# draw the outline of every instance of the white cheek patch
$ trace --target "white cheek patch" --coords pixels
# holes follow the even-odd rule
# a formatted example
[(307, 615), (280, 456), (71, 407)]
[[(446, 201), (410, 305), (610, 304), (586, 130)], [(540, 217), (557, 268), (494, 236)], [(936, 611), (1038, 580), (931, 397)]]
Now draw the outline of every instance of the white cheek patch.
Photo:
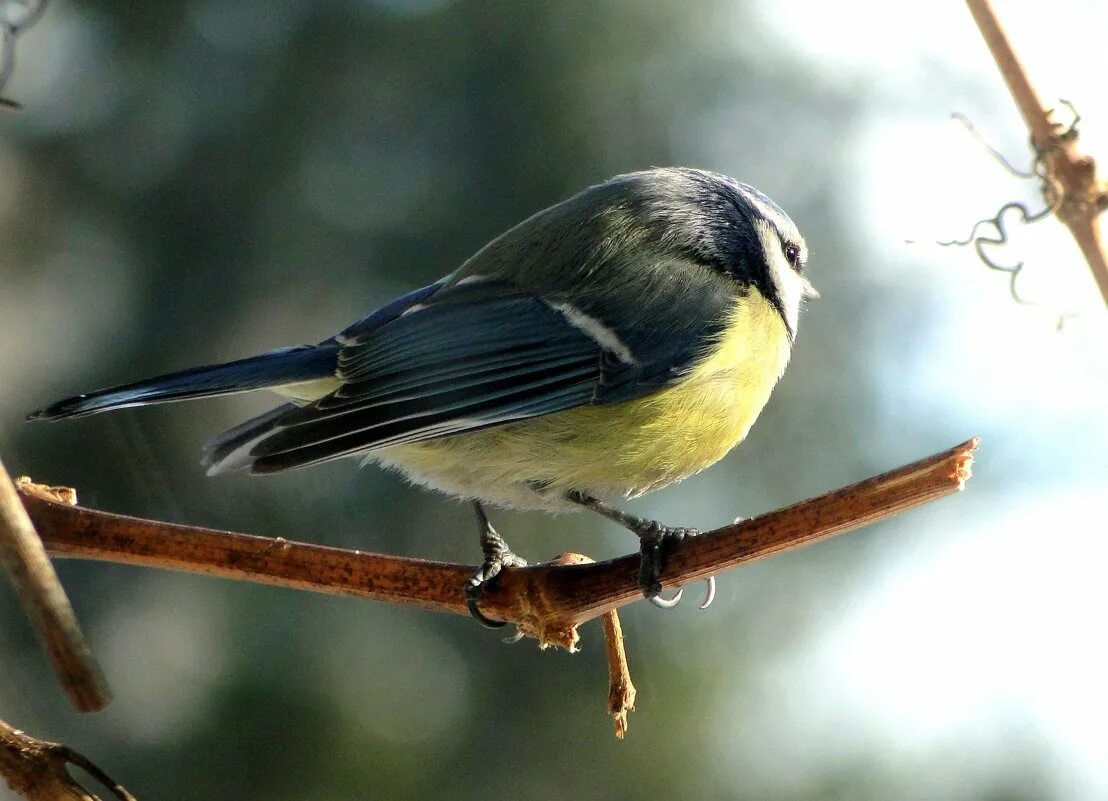
[(809, 281), (794, 270), (785, 257), (778, 235), (765, 220), (754, 220), (754, 228), (759, 238), (769, 271), (769, 276), (778, 293), (788, 326), (794, 337), (797, 330), (800, 305), (805, 298), (818, 296)]
[(585, 313), (568, 303), (562, 302), (546, 302), (549, 307), (561, 313), (569, 324), (581, 331), (596, 342), (605, 350), (612, 353), (621, 361), (629, 365), (637, 365), (638, 361), (627, 346), (619, 339), (618, 335), (599, 320)]

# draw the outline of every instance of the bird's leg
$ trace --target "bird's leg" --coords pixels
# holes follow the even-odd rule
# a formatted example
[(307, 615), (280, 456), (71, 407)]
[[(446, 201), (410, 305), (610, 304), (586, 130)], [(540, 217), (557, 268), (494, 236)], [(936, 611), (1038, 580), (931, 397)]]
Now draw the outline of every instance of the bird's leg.
[(489, 628), (500, 628), (508, 624), (501, 621), (493, 621), (480, 612), (478, 606), (484, 586), (498, 575), (503, 567), (524, 567), (528, 563), (512, 552), (505, 541), (492, 526), (480, 502), (473, 500), (473, 506), (481, 532), (481, 547), (484, 559), (482, 564), (466, 583), (464, 590), (467, 607), (472, 616), (483, 625)]
[[(664, 547), (667, 542), (679, 541), (687, 537), (694, 537), (700, 532), (692, 528), (666, 526), (658, 522), (624, 512), (607, 503), (579, 491), (571, 491), (565, 495), (568, 500), (598, 513), (633, 532), (640, 539), (640, 566), (638, 582), (645, 598), (658, 607), (668, 609), (675, 607), (680, 601), (683, 590), (679, 590), (671, 600), (660, 597), (661, 588), (660, 576), (665, 560)], [(715, 593), (715, 577), (710, 577), (707, 581), (707, 590), (700, 608), (705, 609), (712, 603)]]

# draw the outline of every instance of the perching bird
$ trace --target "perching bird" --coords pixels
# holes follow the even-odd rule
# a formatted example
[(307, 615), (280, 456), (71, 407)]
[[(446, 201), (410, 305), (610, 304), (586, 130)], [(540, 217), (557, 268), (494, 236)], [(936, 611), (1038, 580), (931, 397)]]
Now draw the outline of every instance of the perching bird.
[(617, 176), (540, 212), (494, 239), (450, 275), (388, 304), (318, 345), (287, 348), (224, 364), (200, 367), (59, 401), (28, 419), (62, 419), (124, 407), (266, 389), (290, 400), (226, 432), (205, 447), (209, 475), (238, 470), (267, 474), (354, 455), (400, 471), (411, 480), (473, 502), (481, 525), (484, 562), (465, 588), (473, 616), (493, 626), (478, 610), (481, 587), (504, 567), (522, 564), (488, 522), (481, 504), (558, 512), (587, 507), (632, 530), (640, 539), (640, 584), (646, 596), (664, 607), (673, 604), (658, 597), (665, 542), (696, 533), (625, 514), (609, 504), (675, 483), (713, 464), (744, 439), (789, 361), (803, 299), (818, 296), (803, 274), (808, 250), (794, 223), (772, 200), (746, 184), (718, 174), (687, 168), (664, 168)]

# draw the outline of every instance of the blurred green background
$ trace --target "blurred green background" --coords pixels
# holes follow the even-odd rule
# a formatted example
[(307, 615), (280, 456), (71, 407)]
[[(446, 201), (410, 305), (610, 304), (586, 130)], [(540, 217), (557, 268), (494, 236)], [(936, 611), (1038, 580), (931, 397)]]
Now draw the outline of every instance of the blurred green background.
[[(0, 453), (11, 472), (78, 488), (83, 503), (112, 511), (413, 556), (471, 562), (479, 558), (469, 508), (347, 461), (271, 478), (205, 477), (197, 462), (203, 441), (270, 403), (253, 396), (128, 411), (59, 425), (24, 425), (24, 414), (66, 394), (327, 336), (395, 295), (438, 278), (506, 227), (595, 181), (650, 165), (687, 164), (731, 174), (766, 191), (796, 219), (811, 247), (810, 275), (824, 296), (805, 313), (792, 365), (748, 441), (717, 468), (630, 507), (667, 521), (708, 528), (773, 509), (982, 434), (983, 446), (967, 493), (849, 536), (721, 576), (717, 604), (707, 613), (633, 605), (623, 616), (638, 703), (627, 741), (616, 742), (605, 714), (606, 678), (599, 625), (584, 628), (582, 653), (540, 652), (530, 640), (511, 647), (467, 619), (193, 576), (94, 563), (61, 562), (58, 568), (117, 696), (106, 712), (80, 718), (68, 708), (7, 584), (0, 581), (0, 718), (85, 752), (142, 799), (562, 798), (941, 799), (1078, 799), (1108, 797), (1104, 504), (1108, 490), (1108, 366), (1104, 309), (1073, 245), (1053, 220), (1023, 231), (998, 261), (1028, 261), (1021, 289), (1042, 306), (1016, 306), (1004, 282), (967, 253), (926, 243), (959, 236), (1010, 198), (1036, 203), (1034, 186), (1007, 175), (948, 115), (967, 112), (992, 142), (1024, 164), (1026, 133), (962, 4), (620, 0), (547, 2), (230, 0), (58, 3), (19, 43), (16, 73), (6, 92), (27, 110), (0, 116)], [(1061, 0), (1049, 19), (1037, 3), (996, 3), (1047, 98), (1068, 97), (1084, 112), (1083, 142), (1108, 160), (1108, 106), (1094, 62), (1108, 9), (1094, 0)], [(520, 554), (537, 561), (571, 549), (602, 558), (632, 551), (628, 535), (597, 519), (494, 512), (494, 520)]]

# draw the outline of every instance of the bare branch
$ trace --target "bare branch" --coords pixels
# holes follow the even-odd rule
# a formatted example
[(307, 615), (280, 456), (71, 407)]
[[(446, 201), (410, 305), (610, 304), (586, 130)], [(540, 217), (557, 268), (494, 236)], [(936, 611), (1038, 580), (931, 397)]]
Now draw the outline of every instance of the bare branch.
[[(402, 558), (140, 519), (54, 503), (24, 491), (24, 503), (51, 554), (181, 570), (333, 594), (356, 596), (463, 615), (468, 614), (461, 589), (473, 570), (472, 566)], [(977, 445), (976, 438), (934, 456), (792, 506), (674, 544), (667, 557), (661, 581), (666, 588), (682, 586), (739, 565), (849, 531), (962, 489)], [(483, 599), (482, 610), (492, 618), (512, 622), (539, 641), (572, 649), (577, 640), (576, 625), (642, 598), (637, 586), (638, 554), (604, 562), (578, 565), (546, 565), (505, 569)]]
[(80, 767), (109, 789), (119, 801), (136, 801), (131, 794), (86, 757), (64, 745), (40, 740), (0, 720), (0, 774), (13, 791), (32, 801), (99, 801), (98, 797), (77, 783), (70, 775), (67, 768), (71, 765)]
[(1079, 151), (1076, 122), (1065, 130), (1051, 119), (1051, 111), (1046, 109), (1012, 47), (992, 7), (990, 0), (967, 0), (968, 7), (1005, 80), (1030, 132), (1032, 144), (1043, 165), (1044, 197), (1059, 218), (1068, 228), (1082, 251), (1104, 299), (1108, 304), (1108, 260), (1102, 239), (1099, 216), (1108, 206), (1108, 185), (1098, 180), (1095, 160)]
[(111, 695), (104, 678), (82, 635), (76, 617), (43, 546), (5, 468), (0, 462), (0, 559), (54, 667), (60, 682), (74, 707), (83, 712), (100, 710), (109, 703)]

